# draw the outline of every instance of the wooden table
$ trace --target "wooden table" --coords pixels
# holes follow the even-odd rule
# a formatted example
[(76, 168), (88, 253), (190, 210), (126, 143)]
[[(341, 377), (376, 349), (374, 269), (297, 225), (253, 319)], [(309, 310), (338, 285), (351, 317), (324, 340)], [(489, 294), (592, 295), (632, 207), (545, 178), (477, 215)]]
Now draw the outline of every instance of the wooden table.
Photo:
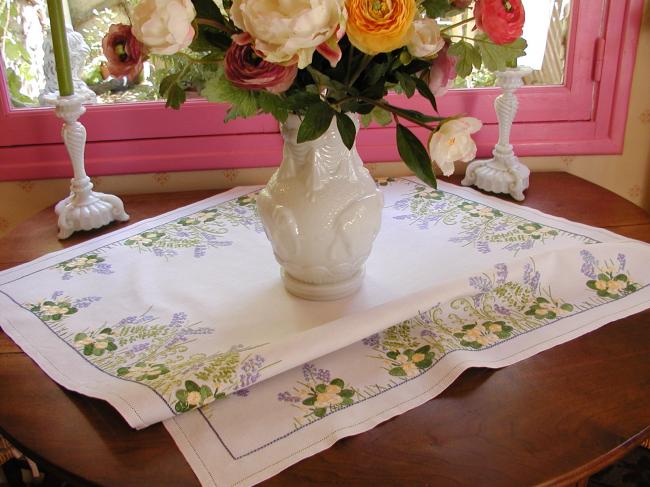
[[(467, 371), (439, 397), (365, 433), (339, 441), (333, 447), (290, 468), (265, 483), (270, 486), (343, 484), (348, 485), (572, 485), (622, 456), (650, 434), (650, 314), (649, 310), (608, 325), (587, 335), (501, 370), (476, 369)], [(91, 483), (116, 486), (195, 486), (199, 483), (161, 423), (140, 431), (132, 430), (109, 404), (65, 390), (47, 377), (13, 342), (0, 332), (0, 432), (31, 458), (68, 479), (73, 485)], [(644, 211), (612, 193), (570, 175), (559, 173), (533, 173), (525, 205), (587, 224), (604, 227), (633, 238), (650, 241), (650, 218)], [(56, 239), (55, 216), (50, 208), (22, 224), (0, 242), (0, 270), (115, 229), (120, 225), (75, 236), (61, 243)], [(124, 200), (133, 222), (167, 211), (211, 195), (208, 191), (159, 195), (125, 196)]]

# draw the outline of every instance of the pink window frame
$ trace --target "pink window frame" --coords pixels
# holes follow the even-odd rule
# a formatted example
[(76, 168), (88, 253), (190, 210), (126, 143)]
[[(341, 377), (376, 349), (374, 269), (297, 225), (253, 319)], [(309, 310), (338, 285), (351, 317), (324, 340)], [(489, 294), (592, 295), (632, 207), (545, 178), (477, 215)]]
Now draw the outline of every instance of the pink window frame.
[[(519, 155), (530, 156), (576, 154), (613, 154), (622, 152), (629, 97), (643, 9), (643, 0), (573, 0), (565, 85), (549, 87), (523, 87), (519, 93), (520, 108), (512, 132), (512, 141)], [(226, 107), (198, 99), (189, 101), (180, 111), (165, 110), (163, 102), (153, 102), (107, 106), (89, 106), (82, 120), (88, 131), (86, 162), (88, 173), (95, 175), (274, 166), (280, 161), (282, 144), (276, 121), (267, 115), (223, 124)], [(0, 87), (0, 181), (69, 177), (72, 171), (60, 137), (60, 122), (48, 107), (28, 110), (11, 110), (6, 88), (3, 83)], [(484, 120), (484, 127), (476, 136), (480, 156), (488, 155), (497, 137), (496, 119), (492, 105), (499, 92), (495, 89), (454, 90), (438, 102), (444, 115), (463, 112)], [(373, 127), (360, 131), (358, 142), (359, 151), (366, 162), (399, 161), (392, 127)], [(395, 96), (393, 102), (402, 106), (430, 111), (427, 102), (417, 97), (408, 100)], [(414, 128), (422, 138), (426, 135), (424, 129)]]

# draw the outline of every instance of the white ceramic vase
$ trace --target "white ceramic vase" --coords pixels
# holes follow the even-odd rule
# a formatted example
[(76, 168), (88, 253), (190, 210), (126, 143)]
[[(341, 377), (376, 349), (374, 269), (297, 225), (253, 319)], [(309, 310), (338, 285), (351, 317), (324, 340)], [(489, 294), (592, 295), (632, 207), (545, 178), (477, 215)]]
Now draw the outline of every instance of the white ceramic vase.
[[(300, 119), (292, 114), (281, 128), (284, 144), (282, 163), (257, 198), (258, 210), (267, 235), (271, 242), (276, 259), (282, 268), (281, 273), (286, 289), (298, 297), (313, 300), (331, 300), (343, 298), (357, 291), (363, 280), (365, 264), (380, 228), (383, 197), (369, 173), (364, 167), (355, 146), (349, 151), (343, 143), (334, 119), (324, 135), (314, 141), (297, 144), (296, 140)], [(359, 128), (358, 119), (354, 118), (355, 126)]]

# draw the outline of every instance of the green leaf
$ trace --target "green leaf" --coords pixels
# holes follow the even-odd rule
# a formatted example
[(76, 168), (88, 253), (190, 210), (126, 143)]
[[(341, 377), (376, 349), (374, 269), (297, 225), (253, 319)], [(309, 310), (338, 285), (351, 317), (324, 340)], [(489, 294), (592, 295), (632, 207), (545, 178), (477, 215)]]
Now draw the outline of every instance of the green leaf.
[(449, 0), (424, 0), (422, 3), (428, 17), (433, 19), (444, 16), (451, 10), (453, 10)]
[(435, 189), (437, 187), (436, 178), (431, 165), (431, 160), (424, 146), (418, 138), (407, 128), (401, 124), (397, 124), (397, 145), (399, 154), (405, 163), (415, 174), (420, 179), (425, 183)]
[(127, 374), (128, 374), (129, 370), (130, 370), (129, 367), (121, 367), (117, 369), (117, 372), (118, 376), (123, 376)]
[(394, 73), (399, 83), (407, 97), (410, 98), (414, 95), (416, 88), (416, 83), (412, 77), (398, 71)]
[(348, 115), (336, 112), (336, 116), (337, 126), (338, 129), (344, 144), (348, 150), (352, 150), (355, 141), (356, 133), (356, 128), (353, 122)]
[(298, 143), (314, 140), (323, 135), (330, 125), (335, 113), (333, 109), (325, 102), (320, 101), (309, 106), (298, 131), (297, 138)]
[(72, 340), (76, 341), (74, 342), (82, 340), (87, 337), (87, 334), (85, 333), (77, 333), (74, 337), (74, 339)]
[(382, 126), (389, 125), (393, 120), (392, 114), (388, 111), (380, 107), (375, 106), (370, 114), (375, 122)]
[(108, 342), (106, 349), (109, 351), (115, 351), (117, 348), (117, 346), (112, 342)]
[(415, 353), (423, 353), (425, 354), (429, 352), (431, 347), (429, 346), (431, 345), (425, 345), (415, 350)]
[(435, 111), (438, 112), (436, 100), (434, 95), (431, 91), (427, 83), (421, 79), (416, 77), (413, 78), (418, 92), (428, 100)]
[(112, 329), (109, 327), (103, 329), (99, 332), (102, 334), (112, 334)]
[(226, 103), (232, 105), (225, 119), (226, 122), (238, 117), (246, 118), (256, 114), (258, 107), (255, 94), (253, 91), (239, 89), (231, 84), (220, 71), (216, 76), (208, 80), (204, 88), (201, 93), (209, 102)]
[(350, 389), (343, 389), (340, 393), (339, 395), (344, 398), (350, 398), (354, 396), (354, 390)]
[(316, 392), (321, 393), (327, 392), (326, 391), (326, 387), (328, 387), (324, 384), (318, 384), (315, 388)]
[(199, 385), (190, 380), (186, 380), (188, 381), (185, 381), (185, 389), (189, 392), (195, 392), (200, 391)]
[(335, 378), (329, 383), (332, 385), (339, 386), (337, 387), (343, 388), (344, 386), (344, 382), (343, 380), (339, 378)]
[(525, 50), (527, 46), (525, 39), (520, 38), (509, 44), (499, 45), (494, 43), (483, 33), (478, 33), (475, 37), (475, 46), (478, 50), (486, 68), (491, 71), (500, 71), (504, 70), (509, 66), (516, 65), (517, 58), (525, 55)]
[(372, 122), (373, 117), (372, 116), (372, 112), (367, 114), (363, 114), (360, 116), (360, 120), (362, 127), (367, 128)]
[(257, 95), (257, 100), (259, 107), (262, 112), (271, 114), (275, 119), (282, 123), (286, 121), (288, 116), (288, 111), (282, 98), (266, 91), (260, 91)]
[(167, 94), (166, 107), (171, 108), (176, 110), (180, 109), (181, 105), (186, 101), (186, 95), (185, 91), (181, 86), (175, 83), (168, 88)]
[(448, 54), (457, 58), (456, 69), (458, 76), (463, 77), (467, 77), (472, 71), (473, 67), (480, 68), (482, 64), (482, 56), (476, 46), (462, 40), (460, 42), (454, 43), (449, 47)]
[(83, 354), (87, 356), (92, 355), (94, 348), (95, 347), (91, 344), (87, 344), (89, 345), (85, 345), (83, 350)]
[(316, 94), (303, 91), (294, 91), (286, 97), (285, 102), (287, 109), (294, 112), (303, 112), (311, 105), (320, 101), (320, 97)]

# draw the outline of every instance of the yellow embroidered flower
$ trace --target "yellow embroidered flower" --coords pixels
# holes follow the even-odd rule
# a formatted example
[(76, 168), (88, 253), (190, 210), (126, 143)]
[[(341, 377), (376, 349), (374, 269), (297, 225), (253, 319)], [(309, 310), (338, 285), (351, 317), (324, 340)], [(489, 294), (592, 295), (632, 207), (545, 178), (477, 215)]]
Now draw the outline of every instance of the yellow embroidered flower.
[(355, 47), (367, 54), (372, 55), (385, 52), (389, 52), (404, 46), (408, 43), (410, 30), (416, 13), (416, 5), (415, 0), (347, 0), (346, 4), (348, 12), (347, 34), (350, 41)]

